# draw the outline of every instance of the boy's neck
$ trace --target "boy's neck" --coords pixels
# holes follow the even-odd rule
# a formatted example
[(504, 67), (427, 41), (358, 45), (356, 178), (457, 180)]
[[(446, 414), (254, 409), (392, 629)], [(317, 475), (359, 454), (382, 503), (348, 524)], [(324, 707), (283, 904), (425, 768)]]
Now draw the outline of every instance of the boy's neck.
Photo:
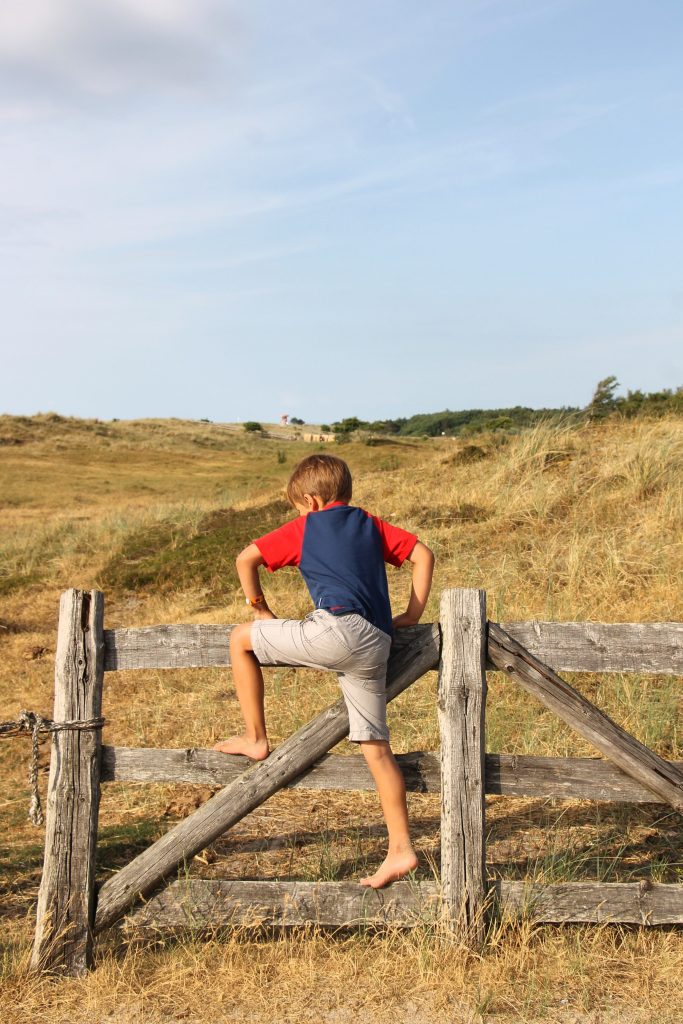
[(348, 502), (335, 498), (326, 501), (319, 495), (304, 494), (301, 502), (295, 503), (297, 509), (301, 515), (306, 515), (312, 512), (320, 511), (335, 505), (347, 505)]

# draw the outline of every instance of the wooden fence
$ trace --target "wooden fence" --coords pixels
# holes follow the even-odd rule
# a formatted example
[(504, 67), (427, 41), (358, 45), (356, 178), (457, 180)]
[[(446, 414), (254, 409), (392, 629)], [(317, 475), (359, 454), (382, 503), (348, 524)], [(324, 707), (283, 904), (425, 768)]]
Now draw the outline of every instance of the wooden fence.
[[(400, 881), (382, 890), (370, 890), (353, 883), (176, 880), (159, 891), (160, 883), (280, 788), (372, 789), (372, 780), (362, 758), (330, 756), (328, 751), (348, 733), (348, 719), (342, 699), (327, 709), (275, 749), (266, 761), (255, 763), (206, 750), (163, 750), (101, 746), (99, 725), (105, 671), (229, 666), (229, 626), (180, 625), (104, 630), (102, 593), (70, 590), (62, 594), (56, 657), (54, 720), (68, 726), (53, 733), (47, 805), (45, 857), (38, 906), (32, 968), (80, 974), (90, 967), (93, 935), (130, 913), (133, 927), (175, 928), (247, 924), (287, 925), (314, 922), (327, 926), (394, 922), (408, 926), (426, 917), (437, 919), (475, 945), (483, 942), (486, 911), (494, 900), (503, 908), (523, 909), (542, 922), (629, 922), (647, 925), (683, 923), (683, 884), (585, 882), (543, 886), (519, 881), (486, 882), (484, 793), (666, 803), (683, 812), (683, 763), (666, 762), (618, 726), (557, 675), (558, 671), (683, 673), (683, 623), (620, 624), (537, 622), (487, 623), (484, 590), (449, 590), (442, 595), (440, 623), (398, 631), (389, 661), (386, 699), (393, 699), (429, 670), (439, 668), (437, 697), (441, 745), (440, 755), (417, 752), (397, 757), (410, 791), (441, 792), (441, 881)], [(96, 890), (95, 867), (100, 783), (115, 780), (200, 783), (224, 788)], [(593, 744), (606, 760), (537, 757), (484, 753), (486, 670), (502, 670)]]

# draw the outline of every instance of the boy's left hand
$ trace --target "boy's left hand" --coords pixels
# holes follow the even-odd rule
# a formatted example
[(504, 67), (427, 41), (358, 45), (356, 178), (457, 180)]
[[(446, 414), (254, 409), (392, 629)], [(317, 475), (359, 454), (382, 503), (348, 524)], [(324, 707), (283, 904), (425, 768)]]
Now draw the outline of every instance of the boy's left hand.
[(410, 626), (416, 625), (419, 620), (415, 619), (406, 612), (405, 612), (393, 617), (392, 622), (394, 628), (404, 628)]
[(268, 608), (254, 608), (254, 620), (272, 619), (276, 618), (275, 614)]

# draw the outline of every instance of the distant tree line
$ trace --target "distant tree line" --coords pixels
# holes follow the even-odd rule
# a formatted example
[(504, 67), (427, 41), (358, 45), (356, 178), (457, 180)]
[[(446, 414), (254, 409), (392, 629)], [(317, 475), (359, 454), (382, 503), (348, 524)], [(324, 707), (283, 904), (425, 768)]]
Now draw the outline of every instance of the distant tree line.
[[(500, 409), (475, 409), (416, 414), (411, 417), (366, 421), (354, 416), (320, 426), (321, 433), (334, 433), (338, 441), (349, 440), (352, 434), (361, 431), (373, 434), (401, 436), (453, 436), (495, 431), (511, 431), (532, 426), (541, 421), (567, 421), (580, 422), (601, 420), (616, 415), (628, 418), (639, 416), (663, 416), (669, 414), (683, 414), (683, 387), (650, 392), (628, 390), (625, 396), (616, 394), (620, 384), (615, 376), (611, 375), (598, 382), (591, 400), (585, 408), (565, 406), (558, 408), (534, 409), (522, 406)], [(243, 425), (246, 432), (262, 432), (261, 423), (247, 420)], [(303, 425), (305, 421), (298, 417), (291, 417), (290, 424)]]
[(671, 413), (683, 414), (683, 387), (646, 393), (640, 390), (628, 390), (625, 396), (618, 396), (616, 392), (619, 386), (616, 376), (610, 376), (598, 382), (591, 401), (585, 412), (589, 419), (596, 420), (615, 415), (631, 418), (639, 415), (662, 416)]
[(579, 414), (581, 410), (568, 407), (561, 409), (543, 409), (539, 410), (518, 406), (513, 408), (490, 410), (475, 409), (456, 411), (446, 410), (441, 412), (416, 414), (410, 417), (372, 421), (365, 421), (353, 416), (330, 424), (331, 431), (342, 437), (359, 430), (377, 434), (400, 436), (420, 436), (463, 435), (485, 431), (504, 430), (531, 426), (541, 420), (564, 417), (573, 414)]
[(615, 375), (598, 382), (590, 403), (585, 408), (566, 406), (559, 408), (534, 409), (521, 406), (490, 410), (475, 409), (418, 414), (408, 417), (370, 421), (351, 416), (322, 426), (320, 430), (334, 432), (341, 441), (357, 431), (365, 431), (376, 434), (403, 436), (418, 436), (463, 435), (500, 430), (507, 431), (532, 426), (540, 421), (572, 420), (576, 422), (603, 419), (614, 414), (629, 418), (640, 415), (661, 416), (671, 413), (683, 413), (683, 387), (653, 392), (627, 391), (626, 396), (616, 395), (619, 384)]

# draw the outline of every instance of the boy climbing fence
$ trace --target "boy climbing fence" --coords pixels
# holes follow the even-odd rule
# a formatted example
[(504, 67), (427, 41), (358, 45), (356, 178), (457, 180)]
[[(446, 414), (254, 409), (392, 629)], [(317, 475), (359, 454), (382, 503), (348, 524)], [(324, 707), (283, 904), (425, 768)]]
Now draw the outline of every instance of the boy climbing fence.
[[(381, 891), (365, 890), (354, 883), (228, 882), (180, 879), (153, 896), (161, 882), (273, 793), (288, 785), (368, 788), (372, 783), (351, 757), (320, 760), (345, 734), (349, 724), (343, 700), (327, 709), (274, 750), (268, 759), (244, 769), (244, 759), (195, 750), (159, 751), (100, 746), (99, 716), (104, 672), (148, 668), (192, 668), (229, 665), (229, 645), (225, 626), (183, 625), (103, 630), (103, 594), (71, 590), (62, 594), (55, 680), (54, 723), (79, 721), (85, 727), (54, 732), (47, 807), (46, 847), (33, 958), (33, 968), (81, 973), (92, 963), (92, 935), (134, 910), (140, 896), (151, 897), (131, 919), (134, 924), (162, 929), (185, 924), (197, 928), (240, 923), (300, 924), (309, 921), (342, 926), (361, 922), (410, 924), (435, 916), (476, 945), (485, 935), (485, 911), (492, 899), (504, 910), (529, 912), (539, 921), (622, 921), (647, 925), (683, 923), (683, 884), (579, 882), (544, 886), (522, 881), (489, 881), (484, 874), (485, 848), (484, 793), (661, 802), (683, 809), (682, 764), (665, 761), (631, 737), (559, 677), (557, 671), (683, 673), (683, 623), (620, 624), (515, 622), (487, 624), (484, 591), (446, 591), (442, 596), (440, 622), (399, 631), (388, 665), (387, 700), (393, 699), (429, 670), (439, 667), (438, 696), (442, 760), (421, 753), (398, 758), (409, 789), (443, 791), (441, 881), (398, 882)], [(225, 783), (224, 789), (100, 886), (95, 909), (95, 862), (99, 782), (132, 780)], [(500, 668), (594, 744), (609, 760), (509, 756), (484, 753), (485, 681), (489, 669)]]

